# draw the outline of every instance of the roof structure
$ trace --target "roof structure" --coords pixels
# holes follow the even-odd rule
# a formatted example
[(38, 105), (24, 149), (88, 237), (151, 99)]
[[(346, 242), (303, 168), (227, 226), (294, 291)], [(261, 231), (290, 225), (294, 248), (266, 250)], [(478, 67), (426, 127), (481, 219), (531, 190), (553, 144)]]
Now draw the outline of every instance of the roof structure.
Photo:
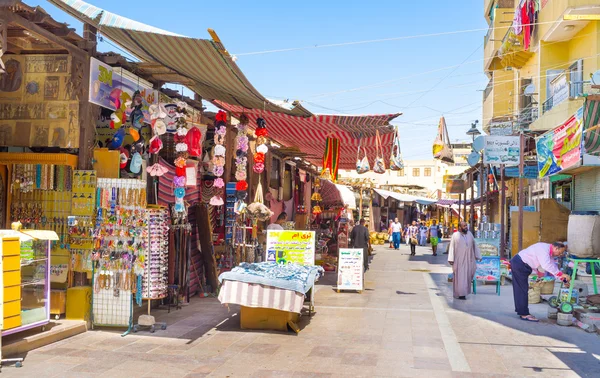
[(213, 35), (213, 40), (190, 38), (160, 29), (120, 16), (79, 0), (49, 0), (49, 2), (81, 21), (96, 27), (99, 32), (142, 61), (138, 64), (140, 68), (167, 82), (180, 83), (186, 86), (203, 98), (210, 101), (217, 100), (250, 108), (261, 109), (293, 115), (308, 116), (313, 115), (302, 107), (285, 108), (272, 103), (256, 90), (235, 63), (214, 32), (209, 30)]
[(326, 137), (332, 137), (340, 139), (340, 169), (352, 169), (356, 167), (357, 153), (360, 146), (360, 151), (358, 155), (361, 159), (366, 153), (372, 165), (377, 154), (377, 130), (380, 135), (380, 156), (388, 163), (394, 136), (394, 128), (389, 122), (402, 114), (400, 113), (379, 115), (359, 115), (355, 116), (343, 115), (315, 115), (308, 117), (300, 117), (271, 112), (266, 110), (247, 109), (243, 107), (216, 101), (214, 104), (238, 117), (244, 114), (248, 117), (252, 128), (256, 128), (256, 119), (260, 117), (266, 121), (269, 136), (279, 142), (288, 146), (297, 148), (307, 154), (306, 159), (320, 166), (325, 147)]

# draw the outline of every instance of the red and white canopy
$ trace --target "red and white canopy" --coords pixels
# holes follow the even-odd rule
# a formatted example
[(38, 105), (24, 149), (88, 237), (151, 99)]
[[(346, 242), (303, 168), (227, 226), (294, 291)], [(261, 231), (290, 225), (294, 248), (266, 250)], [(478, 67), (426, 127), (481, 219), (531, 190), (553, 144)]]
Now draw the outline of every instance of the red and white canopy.
[(340, 169), (352, 169), (356, 168), (357, 153), (359, 145), (361, 149), (359, 157), (362, 159), (365, 150), (372, 166), (377, 153), (376, 140), (376, 131), (379, 131), (381, 143), (381, 154), (388, 165), (394, 137), (394, 127), (388, 123), (402, 113), (378, 115), (314, 115), (307, 117), (301, 117), (255, 109), (247, 109), (243, 107), (215, 101), (215, 105), (231, 113), (237, 118), (243, 113), (249, 118), (251, 127), (256, 128), (255, 120), (260, 117), (266, 121), (269, 137), (288, 147), (295, 147), (308, 155), (306, 159), (317, 165), (321, 165), (327, 136), (340, 139)]

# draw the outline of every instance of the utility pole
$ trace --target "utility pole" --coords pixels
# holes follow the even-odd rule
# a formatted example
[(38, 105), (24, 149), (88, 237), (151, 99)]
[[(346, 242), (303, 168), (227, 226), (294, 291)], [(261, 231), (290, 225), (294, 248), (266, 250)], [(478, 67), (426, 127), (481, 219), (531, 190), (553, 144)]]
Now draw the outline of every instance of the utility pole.
[(500, 256), (504, 258), (505, 252), (505, 212), (506, 204), (505, 181), (505, 166), (501, 164), (500, 168), (501, 172), (501, 200), (500, 204), (501, 210), (501, 214), (500, 247)]
[(525, 140), (525, 136), (523, 130), (521, 130), (520, 135), (520, 150), (519, 173), (519, 196), (518, 211), (519, 209), (518, 218), (519, 218), (518, 225), (518, 251), (523, 250), (523, 222), (524, 188), (524, 158)]

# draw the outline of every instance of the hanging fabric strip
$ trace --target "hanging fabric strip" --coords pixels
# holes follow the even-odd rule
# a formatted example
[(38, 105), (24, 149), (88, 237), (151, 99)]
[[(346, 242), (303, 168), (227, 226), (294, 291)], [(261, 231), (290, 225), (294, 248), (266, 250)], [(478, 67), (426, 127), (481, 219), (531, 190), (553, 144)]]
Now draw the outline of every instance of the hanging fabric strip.
[(327, 137), (326, 141), (325, 150), (323, 157), (323, 170), (329, 168), (331, 176), (334, 182), (337, 181), (338, 175), (339, 162), (340, 150), (340, 140), (335, 138)]

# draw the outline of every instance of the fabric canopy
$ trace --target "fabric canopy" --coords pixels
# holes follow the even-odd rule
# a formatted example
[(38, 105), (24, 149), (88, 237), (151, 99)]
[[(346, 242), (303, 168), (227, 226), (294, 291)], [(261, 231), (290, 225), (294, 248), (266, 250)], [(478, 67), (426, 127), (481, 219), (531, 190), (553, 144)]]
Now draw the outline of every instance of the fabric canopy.
[(390, 191), (381, 189), (373, 189), (385, 199), (390, 197), (398, 201), (403, 202), (417, 203), (423, 205), (427, 205), (436, 204), (437, 200), (421, 197), (405, 194)]
[(358, 147), (361, 146), (360, 159), (364, 156), (365, 150), (372, 166), (377, 152), (376, 143), (376, 131), (378, 130), (381, 136), (382, 155), (387, 165), (389, 161), (394, 135), (394, 128), (388, 123), (402, 113), (379, 115), (359, 115), (355, 116), (339, 115), (315, 115), (308, 117), (300, 117), (266, 111), (251, 109), (216, 101), (216, 105), (238, 117), (244, 113), (249, 119), (251, 127), (256, 128), (255, 120), (260, 117), (266, 121), (269, 137), (289, 147), (295, 147), (308, 155), (307, 159), (317, 165), (321, 164), (327, 137), (340, 139), (340, 152), (339, 169), (354, 169), (356, 165)]
[(313, 114), (302, 107), (282, 107), (269, 101), (256, 90), (244, 75), (220, 42), (186, 37), (146, 25), (109, 12), (80, 0), (50, 0), (48, 1), (81, 21), (97, 28), (99, 32), (144, 62), (159, 64), (167, 69), (165, 77), (170, 77), (168, 81), (182, 83), (206, 100), (218, 100), (251, 108), (265, 109), (275, 112), (305, 116)]
[(321, 186), (320, 193), (323, 201), (323, 205), (325, 206), (342, 207), (347, 205), (351, 209), (356, 209), (356, 199), (353, 191), (348, 187), (344, 185), (335, 184), (328, 180), (321, 180)]

